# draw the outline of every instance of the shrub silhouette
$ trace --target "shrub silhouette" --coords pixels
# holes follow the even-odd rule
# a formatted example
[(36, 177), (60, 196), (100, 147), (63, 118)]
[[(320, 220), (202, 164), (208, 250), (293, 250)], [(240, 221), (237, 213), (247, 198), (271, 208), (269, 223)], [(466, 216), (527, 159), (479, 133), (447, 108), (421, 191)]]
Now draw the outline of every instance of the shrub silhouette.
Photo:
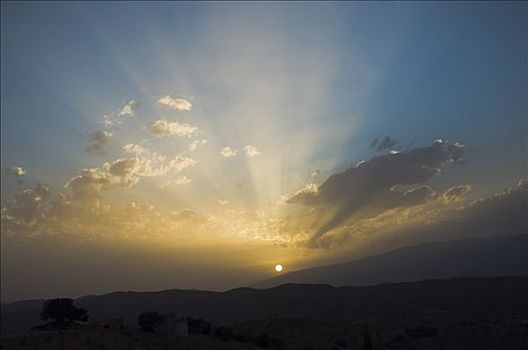
[(89, 316), (85, 309), (75, 307), (73, 304), (73, 299), (69, 298), (58, 298), (56, 299), (46, 300), (43, 305), (43, 308), (40, 315), (42, 320), (46, 321), (52, 319), (53, 321), (48, 324), (52, 328), (59, 329), (63, 329), (69, 326), (74, 325), (78, 322), (86, 322)]
[(203, 319), (199, 318), (195, 319), (190, 317), (187, 317), (186, 319), (188, 323), (188, 330), (189, 334), (202, 334), (209, 335), (211, 332), (211, 323)]
[(138, 324), (143, 331), (154, 333), (155, 331), (155, 327), (161, 324), (163, 319), (161, 315), (159, 313), (155, 312), (144, 312), (139, 315), (137, 320)]

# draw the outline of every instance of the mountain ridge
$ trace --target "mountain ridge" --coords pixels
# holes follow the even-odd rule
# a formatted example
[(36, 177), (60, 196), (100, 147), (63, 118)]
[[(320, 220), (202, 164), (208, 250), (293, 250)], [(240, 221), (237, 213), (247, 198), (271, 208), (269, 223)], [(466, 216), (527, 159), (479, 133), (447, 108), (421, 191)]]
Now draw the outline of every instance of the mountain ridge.
[[(479, 313), (504, 314), (515, 312), (516, 307), (528, 314), (528, 261), (525, 257), (528, 250), (528, 235), (519, 235), (498, 239), (476, 239), (430, 243), (402, 248), (382, 254), (337, 265), (349, 277), (354, 270), (360, 277), (373, 275), (374, 278), (359, 280), (363, 283), (345, 283), (351, 280), (341, 280), (332, 284), (343, 274), (335, 273), (313, 279), (290, 280), (291, 274), (302, 274), (305, 270), (289, 273), (274, 279), (266, 287), (246, 286), (218, 292), (192, 289), (168, 289), (156, 291), (116, 291), (99, 295), (87, 295), (75, 299), (75, 304), (88, 310), (91, 323), (106, 323), (110, 318), (123, 317), (127, 325), (135, 325), (139, 313), (148, 311), (173, 312), (183, 316), (205, 318), (219, 325), (256, 319), (272, 319), (288, 317), (306, 317), (318, 319), (333, 318), (343, 319), (369, 317), (393, 313), (406, 312), (409, 305), (425, 310), (453, 310), (459, 313)], [(2, 333), (26, 331), (40, 322), (39, 315), (44, 298), (1, 304), (1, 323)], [(449, 267), (457, 267), (459, 273), (451, 276)], [(336, 265), (330, 265), (311, 270), (323, 271)], [(386, 276), (385, 271), (392, 272), (392, 276)], [(479, 269), (467, 268), (478, 265)], [(328, 281), (329, 276), (335, 279)]]
[(524, 257), (528, 249), (528, 234), (497, 238), (467, 238), (458, 240), (430, 242), (407, 246), (375, 255), (336, 264), (315, 267), (290, 272), (250, 285), (256, 288), (266, 288), (290, 282), (297, 283), (323, 283), (335, 286), (358, 285), (374, 285), (386, 282), (395, 282), (416, 281), (426, 279), (441, 279), (464, 276), (487, 277), (510, 275), (521, 276), (528, 276), (528, 260)]

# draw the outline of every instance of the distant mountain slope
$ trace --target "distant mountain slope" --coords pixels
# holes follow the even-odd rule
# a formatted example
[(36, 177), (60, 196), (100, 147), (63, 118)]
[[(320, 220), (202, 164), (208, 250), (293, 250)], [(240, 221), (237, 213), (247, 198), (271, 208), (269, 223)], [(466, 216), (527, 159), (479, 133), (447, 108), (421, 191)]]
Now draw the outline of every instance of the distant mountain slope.
[[(498, 239), (468, 239), (456, 241), (421, 244), (346, 263), (293, 272), (256, 284), (261, 288), (280, 286), (268, 289), (238, 288), (223, 293), (193, 290), (169, 290), (154, 292), (118, 292), (97, 296), (87, 296), (76, 299), (76, 304), (87, 309), (90, 314), (90, 322), (106, 322), (109, 318), (124, 317), (128, 325), (134, 325), (139, 313), (146, 311), (173, 312), (181, 315), (204, 318), (218, 323), (257, 319), (289, 317), (340, 318), (357, 318), (403, 311), (410, 304), (420, 308), (452, 309), (462, 313), (477, 305), (487, 312), (508, 312), (518, 307), (528, 313), (528, 278), (457, 278), (445, 280), (430, 280), (458, 277), (528, 276), (528, 234)], [(28, 300), (1, 305), (1, 333), (24, 331), (40, 322), (38, 316), (44, 300)], [(367, 287), (346, 287), (336, 288), (331, 286), (356, 285), (371, 285), (388, 282), (416, 281), (425, 280), (411, 283), (385, 284)]]
[[(316, 319), (360, 320), (370, 317), (389, 317), (410, 313), (425, 313), (436, 310), (452, 313), (465, 317), (488, 317), (516, 315), (528, 315), (528, 278), (517, 277), (485, 278), (461, 278), (445, 280), (434, 280), (363, 287), (333, 287), (326, 285), (302, 285), (288, 284), (269, 289), (240, 288), (221, 293), (192, 290), (170, 290), (155, 292), (119, 292), (98, 296), (87, 296), (76, 299), (75, 304), (88, 310), (91, 323), (103, 323), (111, 318), (123, 317), (127, 326), (135, 326), (138, 314), (145, 311), (173, 312), (179, 315), (205, 318), (217, 324), (249, 320), (275, 319), (297, 317), (306, 317)], [(36, 308), (35, 301), (31, 301), (25, 309), (22, 302), (3, 305), (1, 319), (3, 333), (22, 332), (39, 323), (40, 306)]]
[(528, 276), (528, 234), (496, 239), (482, 239), (476, 238), (453, 241), (428, 243), (402, 248), (382, 254), (344, 263), (291, 272), (253, 285), (257, 288), (267, 288), (287, 283), (321, 283), (336, 286), (357, 285), (370, 285), (388, 282), (399, 282), (467, 276), (480, 277), (505, 276)]

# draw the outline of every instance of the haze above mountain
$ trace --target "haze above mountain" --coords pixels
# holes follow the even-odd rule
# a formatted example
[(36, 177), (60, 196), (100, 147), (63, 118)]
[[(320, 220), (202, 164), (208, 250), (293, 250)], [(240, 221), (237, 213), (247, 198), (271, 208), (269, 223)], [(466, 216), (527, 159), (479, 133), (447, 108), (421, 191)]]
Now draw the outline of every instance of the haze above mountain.
[(255, 284), (255, 288), (267, 288), (287, 283), (321, 283), (335, 286), (360, 285), (370, 285), (388, 282), (399, 282), (467, 276), (480, 277), (503, 276), (528, 276), (528, 234), (493, 239), (474, 238), (442, 242), (434, 242), (410, 246), (380, 254), (344, 263), (295, 271), (278, 276)]

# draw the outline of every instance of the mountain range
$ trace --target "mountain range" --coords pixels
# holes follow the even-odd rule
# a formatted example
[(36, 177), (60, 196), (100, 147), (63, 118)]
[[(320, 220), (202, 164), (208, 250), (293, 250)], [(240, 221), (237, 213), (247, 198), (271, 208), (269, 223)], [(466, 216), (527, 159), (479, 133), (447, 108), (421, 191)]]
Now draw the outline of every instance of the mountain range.
[(395, 282), (414, 281), (428, 279), (440, 279), (467, 276), (480, 277), (505, 276), (528, 276), (528, 234), (519, 235), (500, 238), (470, 238), (458, 240), (441, 242), (433, 242), (410, 246), (373, 256), (338, 264), (301, 270), (283, 274), (274, 278), (257, 283), (252, 287), (259, 288), (267, 288), (287, 283), (321, 283), (335, 286), (362, 285), (371, 285), (389, 282)]
[[(152, 292), (115, 292), (103, 295), (92, 295), (76, 298), (75, 305), (88, 309), (91, 323), (104, 323), (112, 318), (123, 317), (127, 326), (135, 326), (138, 314), (145, 311), (172, 312), (182, 316), (199, 317), (209, 320), (216, 324), (228, 324), (259, 319), (304, 318), (323, 319), (361, 319), (408, 312), (411, 305), (413, 312), (429, 312), (433, 310), (446, 310), (460, 314), (492, 315), (528, 314), (528, 258), (528, 234), (498, 239), (468, 239), (457, 241), (421, 244), (346, 263), (293, 272), (256, 284), (261, 289), (245, 287), (222, 292), (215, 292), (195, 290), (167, 290)], [(40, 323), (39, 314), (44, 300), (26, 300), (1, 305), (1, 329), (3, 334), (23, 332)]]

